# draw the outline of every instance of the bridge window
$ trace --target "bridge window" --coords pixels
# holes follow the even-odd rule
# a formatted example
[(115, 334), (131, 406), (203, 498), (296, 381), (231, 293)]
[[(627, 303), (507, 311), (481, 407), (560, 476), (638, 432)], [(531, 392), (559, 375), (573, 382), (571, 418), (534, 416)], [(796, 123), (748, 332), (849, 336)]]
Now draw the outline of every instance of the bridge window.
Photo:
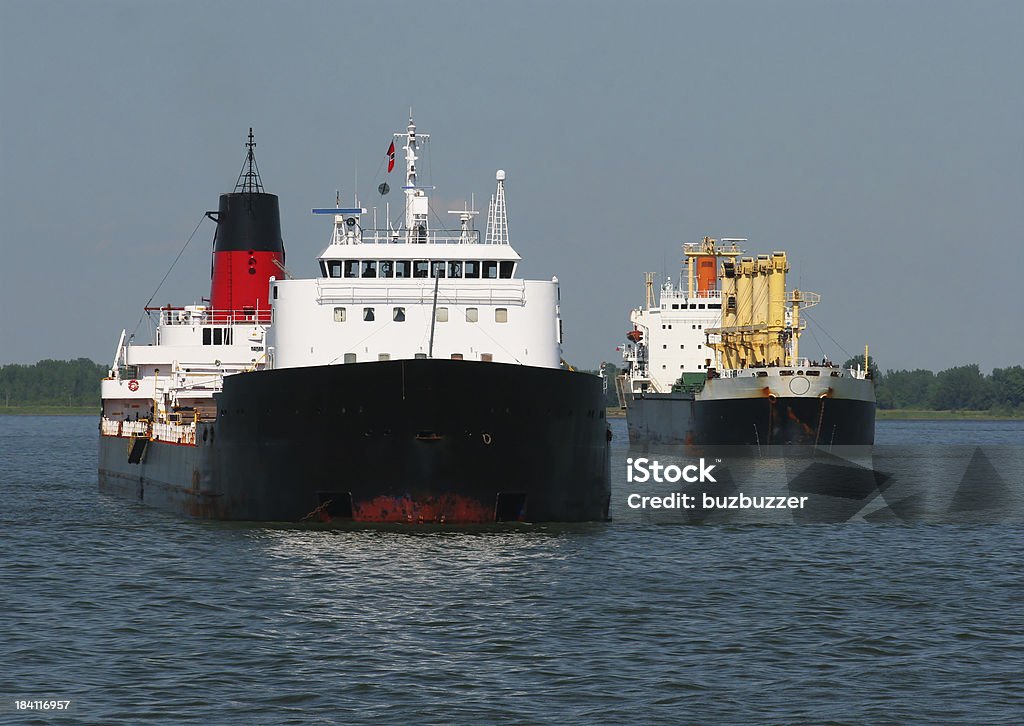
[(407, 278), (411, 277), (411, 262), (408, 260), (398, 260), (394, 262), (395, 268), (395, 278)]
[(403, 322), (406, 320), (406, 316), (405, 307), (394, 307), (393, 310), (393, 321), (398, 322)]
[(394, 275), (394, 263), (389, 260), (382, 260), (379, 264), (379, 276), (383, 278), (392, 278)]
[(444, 262), (432, 262), (432, 268), (431, 277), (438, 278), (445, 278), (446, 274), (446, 266)]
[(483, 263), (483, 277), (489, 279), (498, 279), (498, 265), (497, 261), (489, 261), (485, 260)]
[(462, 278), (462, 262), (456, 261), (451, 261), (448, 265), (448, 278)]
[(478, 322), (478, 308), (471, 307), (466, 309), (466, 322)]
[(328, 276), (332, 278), (342, 278), (342, 262), (339, 260), (332, 260), (327, 263), (328, 271)]
[(506, 279), (512, 278), (514, 270), (515, 265), (515, 261), (500, 261), (500, 277)]
[(363, 307), (363, 321), (375, 321), (375, 312), (373, 307)]
[(473, 260), (465, 261), (464, 274), (465, 278), (480, 278), (480, 265), (479, 261)]
[(436, 310), (436, 322), (448, 322), (448, 307), (438, 307)]
[(495, 308), (495, 322), (502, 323), (507, 323), (508, 319), (508, 312), (507, 308)]
[(369, 260), (371, 261), (363, 261), (362, 266), (362, 273), (361, 277), (366, 278), (376, 278), (376, 269), (377, 265), (376, 261)]
[(346, 322), (346, 307), (334, 307), (334, 322)]
[(344, 260), (344, 278), (355, 278), (359, 277), (359, 260)]
[(424, 278), (428, 277), (429, 268), (427, 260), (415, 260), (413, 263), (413, 277), (418, 278)]

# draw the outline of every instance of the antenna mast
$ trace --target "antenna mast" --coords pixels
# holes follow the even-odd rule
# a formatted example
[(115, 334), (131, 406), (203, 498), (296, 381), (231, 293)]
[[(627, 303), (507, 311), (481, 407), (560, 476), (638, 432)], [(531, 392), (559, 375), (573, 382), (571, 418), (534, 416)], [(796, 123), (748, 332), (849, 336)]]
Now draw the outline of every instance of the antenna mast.
[(508, 227), (504, 189), (505, 171), (500, 169), (496, 173), (497, 188), (495, 193), (492, 197), (489, 205), (486, 235), (485, 240), (486, 244), (509, 244)]
[(249, 130), (248, 141), (246, 144), (247, 151), (247, 155), (235, 186), (235, 193), (243, 192), (246, 193), (265, 193), (261, 180), (254, 154), (255, 147), (253, 130), (251, 126)]
[(425, 142), (429, 139), (429, 134), (417, 134), (411, 112), (406, 132), (393, 134), (396, 139), (405, 137), (406, 183), (404, 187), (406, 198), (406, 212), (405, 216), (406, 242), (421, 243), (426, 242), (428, 225), (428, 199), (423, 187), (417, 187), (417, 176), (416, 163), (418, 159), (417, 152), (419, 139)]

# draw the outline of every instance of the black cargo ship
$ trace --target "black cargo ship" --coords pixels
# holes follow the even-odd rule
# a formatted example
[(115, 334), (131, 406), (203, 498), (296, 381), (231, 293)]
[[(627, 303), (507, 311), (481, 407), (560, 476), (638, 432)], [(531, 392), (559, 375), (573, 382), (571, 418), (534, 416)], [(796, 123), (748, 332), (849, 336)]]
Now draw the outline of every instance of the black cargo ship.
[[(610, 500), (609, 441), (601, 379), (557, 366), (561, 350), (552, 336), (550, 351), (538, 348), (530, 322), (557, 294), (556, 283), (521, 281), (501, 261), (519, 259), (507, 244), (502, 173), (489, 216), (500, 228), (485, 246), (467, 221), (450, 235), (429, 228), (416, 216), (423, 208), (413, 177), (408, 224), (383, 247), (359, 223), (360, 208), (334, 208), (335, 237), (321, 258), (321, 279), (293, 280), (284, 270), (277, 197), (262, 190), (250, 133), (247, 158), (234, 193), (222, 196), (215, 242), (210, 304), (154, 309), (158, 333), (153, 345), (135, 345), (123, 333), (109, 375), (103, 382), (103, 411), (99, 449), (99, 490), (179, 513), (210, 519), (321, 523), (481, 524), (491, 522), (571, 522), (607, 520)], [(430, 276), (402, 278), (391, 251), (425, 259)], [(412, 121), (405, 136), (408, 166), (414, 166), (417, 138)], [(475, 341), (493, 339), (492, 331), (509, 331), (485, 353)], [(351, 339), (377, 335), (377, 350), (351, 343)], [(347, 280), (341, 271), (354, 258), (359, 279)], [(492, 332), (472, 338), (483, 322), (491, 323)], [(348, 320), (347, 311), (362, 311), (361, 320)], [(557, 318), (546, 323), (561, 333)]]

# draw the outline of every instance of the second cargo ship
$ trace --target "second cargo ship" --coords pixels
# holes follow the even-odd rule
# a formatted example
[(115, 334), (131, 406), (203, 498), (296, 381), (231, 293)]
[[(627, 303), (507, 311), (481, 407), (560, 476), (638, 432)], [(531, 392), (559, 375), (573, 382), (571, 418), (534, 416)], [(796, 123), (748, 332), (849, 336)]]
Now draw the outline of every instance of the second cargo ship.
[(767, 447), (786, 446), (869, 446), (873, 444), (876, 406), (872, 376), (867, 364), (844, 368), (824, 359), (810, 360), (800, 355), (799, 340), (806, 325), (801, 312), (821, 300), (816, 293), (787, 288), (788, 258), (784, 251), (746, 257), (738, 239), (706, 239), (684, 245), (683, 279), (677, 285), (666, 279), (656, 294), (653, 273), (647, 273), (645, 305), (630, 312), (633, 327), (627, 334), (623, 354), (626, 367), (616, 381), (620, 404), (625, 407), (631, 443)]

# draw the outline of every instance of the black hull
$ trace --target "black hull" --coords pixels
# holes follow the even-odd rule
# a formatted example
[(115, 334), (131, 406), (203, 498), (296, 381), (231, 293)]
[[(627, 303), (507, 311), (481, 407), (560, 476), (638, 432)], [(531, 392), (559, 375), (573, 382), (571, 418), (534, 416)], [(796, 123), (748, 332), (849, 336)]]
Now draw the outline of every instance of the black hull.
[(261, 521), (335, 521), (468, 524), (499, 521), (562, 522), (607, 520), (610, 495), (609, 447), (601, 381), (593, 375), (522, 366), (443, 360), (411, 360), (276, 370), (230, 376), (218, 397), (218, 421), (200, 426), (195, 447), (150, 442), (139, 464), (128, 464), (125, 439), (101, 436), (100, 488), (174, 511), (207, 518)]
[(684, 444), (703, 446), (744, 446), (748, 447), (803, 446), (821, 447), (844, 446), (869, 446), (873, 444), (876, 405), (874, 401), (851, 399), (786, 397), (770, 398), (744, 398), (700, 400), (689, 394), (655, 394), (630, 401), (627, 416), (631, 443)]

